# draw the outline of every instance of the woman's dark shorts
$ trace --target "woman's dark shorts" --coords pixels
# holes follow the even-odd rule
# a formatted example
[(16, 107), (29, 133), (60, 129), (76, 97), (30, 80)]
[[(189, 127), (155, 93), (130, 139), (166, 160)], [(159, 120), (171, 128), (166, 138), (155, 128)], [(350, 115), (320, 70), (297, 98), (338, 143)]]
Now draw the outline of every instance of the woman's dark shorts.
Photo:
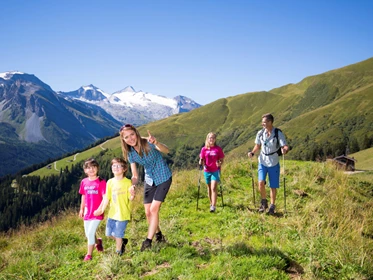
[(145, 182), (144, 191), (144, 204), (147, 204), (152, 203), (153, 200), (164, 202), (164, 201), (169, 190), (172, 182), (172, 177), (171, 177), (166, 181), (157, 186), (153, 183), (152, 187), (146, 183)]

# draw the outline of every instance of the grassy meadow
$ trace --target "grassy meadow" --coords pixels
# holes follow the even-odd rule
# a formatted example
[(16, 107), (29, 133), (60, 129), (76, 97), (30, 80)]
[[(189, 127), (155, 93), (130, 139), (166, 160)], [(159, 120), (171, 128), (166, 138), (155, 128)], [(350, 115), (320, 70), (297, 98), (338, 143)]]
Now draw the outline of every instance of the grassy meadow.
[(101, 152), (107, 149), (117, 149), (117, 155), (119, 156), (121, 155), (120, 148), (120, 141), (118, 136), (114, 138), (110, 139), (101, 144), (94, 147), (72, 155), (68, 157), (62, 158), (50, 164), (50, 168), (44, 167), (34, 171), (26, 175), (43, 177), (55, 174), (59, 174), (60, 170), (65, 170), (66, 167), (71, 169), (72, 165), (78, 162), (83, 161), (89, 158), (97, 155)]
[(160, 212), (161, 228), (167, 239), (166, 244), (155, 244), (150, 251), (140, 252), (141, 243), (146, 236), (147, 226), (142, 204), (141, 189), (133, 202), (132, 219), (127, 229), (127, 236), (130, 240), (125, 253), (122, 257), (115, 255), (114, 242), (104, 238), (105, 222), (100, 223), (98, 236), (103, 237), (105, 251), (101, 253), (94, 252), (92, 262), (82, 262), (86, 251), (86, 240), (84, 236), (83, 223), (73, 210), (63, 213), (51, 221), (29, 228), (25, 228), (0, 236), (0, 279), (373, 279), (373, 191), (372, 184), (359, 175), (349, 175), (337, 170), (329, 163), (304, 162), (285, 160), (285, 174), (282, 169), (281, 179), (286, 177), (286, 212), (283, 186), (278, 190), (277, 211), (275, 217), (255, 212), (259, 202), (259, 194), (255, 185), (256, 206), (253, 202), (252, 173), (257, 184), (256, 170), (257, 164), (244, 158), (232, 158), (223, 166), (222, 179), (224, 209), (219, 195), (217, 213), (210, 213), (205, 183), (202, 178), (198, 210), (196, 210), (197, 201), (198, 179), (201, 174), (199, 169), (175, 172), (172, 187)]

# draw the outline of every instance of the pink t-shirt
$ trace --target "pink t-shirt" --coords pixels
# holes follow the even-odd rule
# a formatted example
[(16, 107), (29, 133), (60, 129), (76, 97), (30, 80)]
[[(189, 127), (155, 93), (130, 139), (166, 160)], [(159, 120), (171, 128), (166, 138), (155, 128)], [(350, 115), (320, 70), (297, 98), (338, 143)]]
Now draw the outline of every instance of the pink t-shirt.
[(96, 180), (90, 181), (89, 178), (86, 178), (81, 181), (79, 193), (86, 196), (85, 197), (84, 220), (103, 220), (104, 214), (98, 216), (94, 216), (94, 212), (100, 205), (103, 199), (103, 197), (106, 191), (106, 181), (102, 179), (97, 178)]
[(209, 172), (215, 172), (219, 170), (219, 169), (216, 164), (217, 161), (225, 157), (222, 149), (218, 146), (213, 146), (209, 149), (205, 147), (202, 148), (200, 154), (200, 158), (204, 160), (204, 171)]

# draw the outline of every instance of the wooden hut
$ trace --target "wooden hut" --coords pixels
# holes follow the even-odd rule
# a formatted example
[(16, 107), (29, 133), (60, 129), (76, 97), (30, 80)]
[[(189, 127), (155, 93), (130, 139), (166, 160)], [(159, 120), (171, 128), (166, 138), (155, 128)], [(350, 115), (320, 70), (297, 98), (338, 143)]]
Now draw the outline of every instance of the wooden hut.
[(333, 161), (337, 166), (339, 168), (343, 170), (350, 171), (355, 171), (355, 165), (356, 159), (343, 155), (336, 157), (333, 160)]

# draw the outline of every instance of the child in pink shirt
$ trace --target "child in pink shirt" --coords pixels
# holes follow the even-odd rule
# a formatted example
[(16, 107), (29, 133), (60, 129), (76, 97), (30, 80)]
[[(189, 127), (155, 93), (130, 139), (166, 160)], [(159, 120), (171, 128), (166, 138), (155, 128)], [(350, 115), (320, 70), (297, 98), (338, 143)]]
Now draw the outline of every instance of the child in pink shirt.
[(100, 223), (104, 219), (104, 214), (98, 216), (94, 216), (94, 210), (99, 207), (103, 199), (106, 189), (106, 181), (98, 176), (98, 172), (99, 166), (96, 160), (92, 158), (86, 160), (83, 166), (85, 174), (88, 176), (81, 181), (79, 192), (82, 195), (79, 216), (84, 219), (84, 224), (85, 234), (88, 240), (88, 245), (87, 254), (84, 259), (84, 261), (92, 260), (92, 253), (95, 245), (98, 252), (103, 251), (102, 240), (101, 238), (96, 238), (96, 231)]
[(204, 175), (206, 183), (208, 187), (208, 194), (210, 201), (210, 212), (215, 212), (216, 208), (217, 192), (217, 185), (220, 180), (220, 168), (223, 163), (224, 159), (224, 155), (223, 151), (220, 147), (216, 145), (216, 134), (210, 132), (206, 137), (205, 146), (201, 150), (200, 155), (200, 159), (199, 164), (204, 166)]

